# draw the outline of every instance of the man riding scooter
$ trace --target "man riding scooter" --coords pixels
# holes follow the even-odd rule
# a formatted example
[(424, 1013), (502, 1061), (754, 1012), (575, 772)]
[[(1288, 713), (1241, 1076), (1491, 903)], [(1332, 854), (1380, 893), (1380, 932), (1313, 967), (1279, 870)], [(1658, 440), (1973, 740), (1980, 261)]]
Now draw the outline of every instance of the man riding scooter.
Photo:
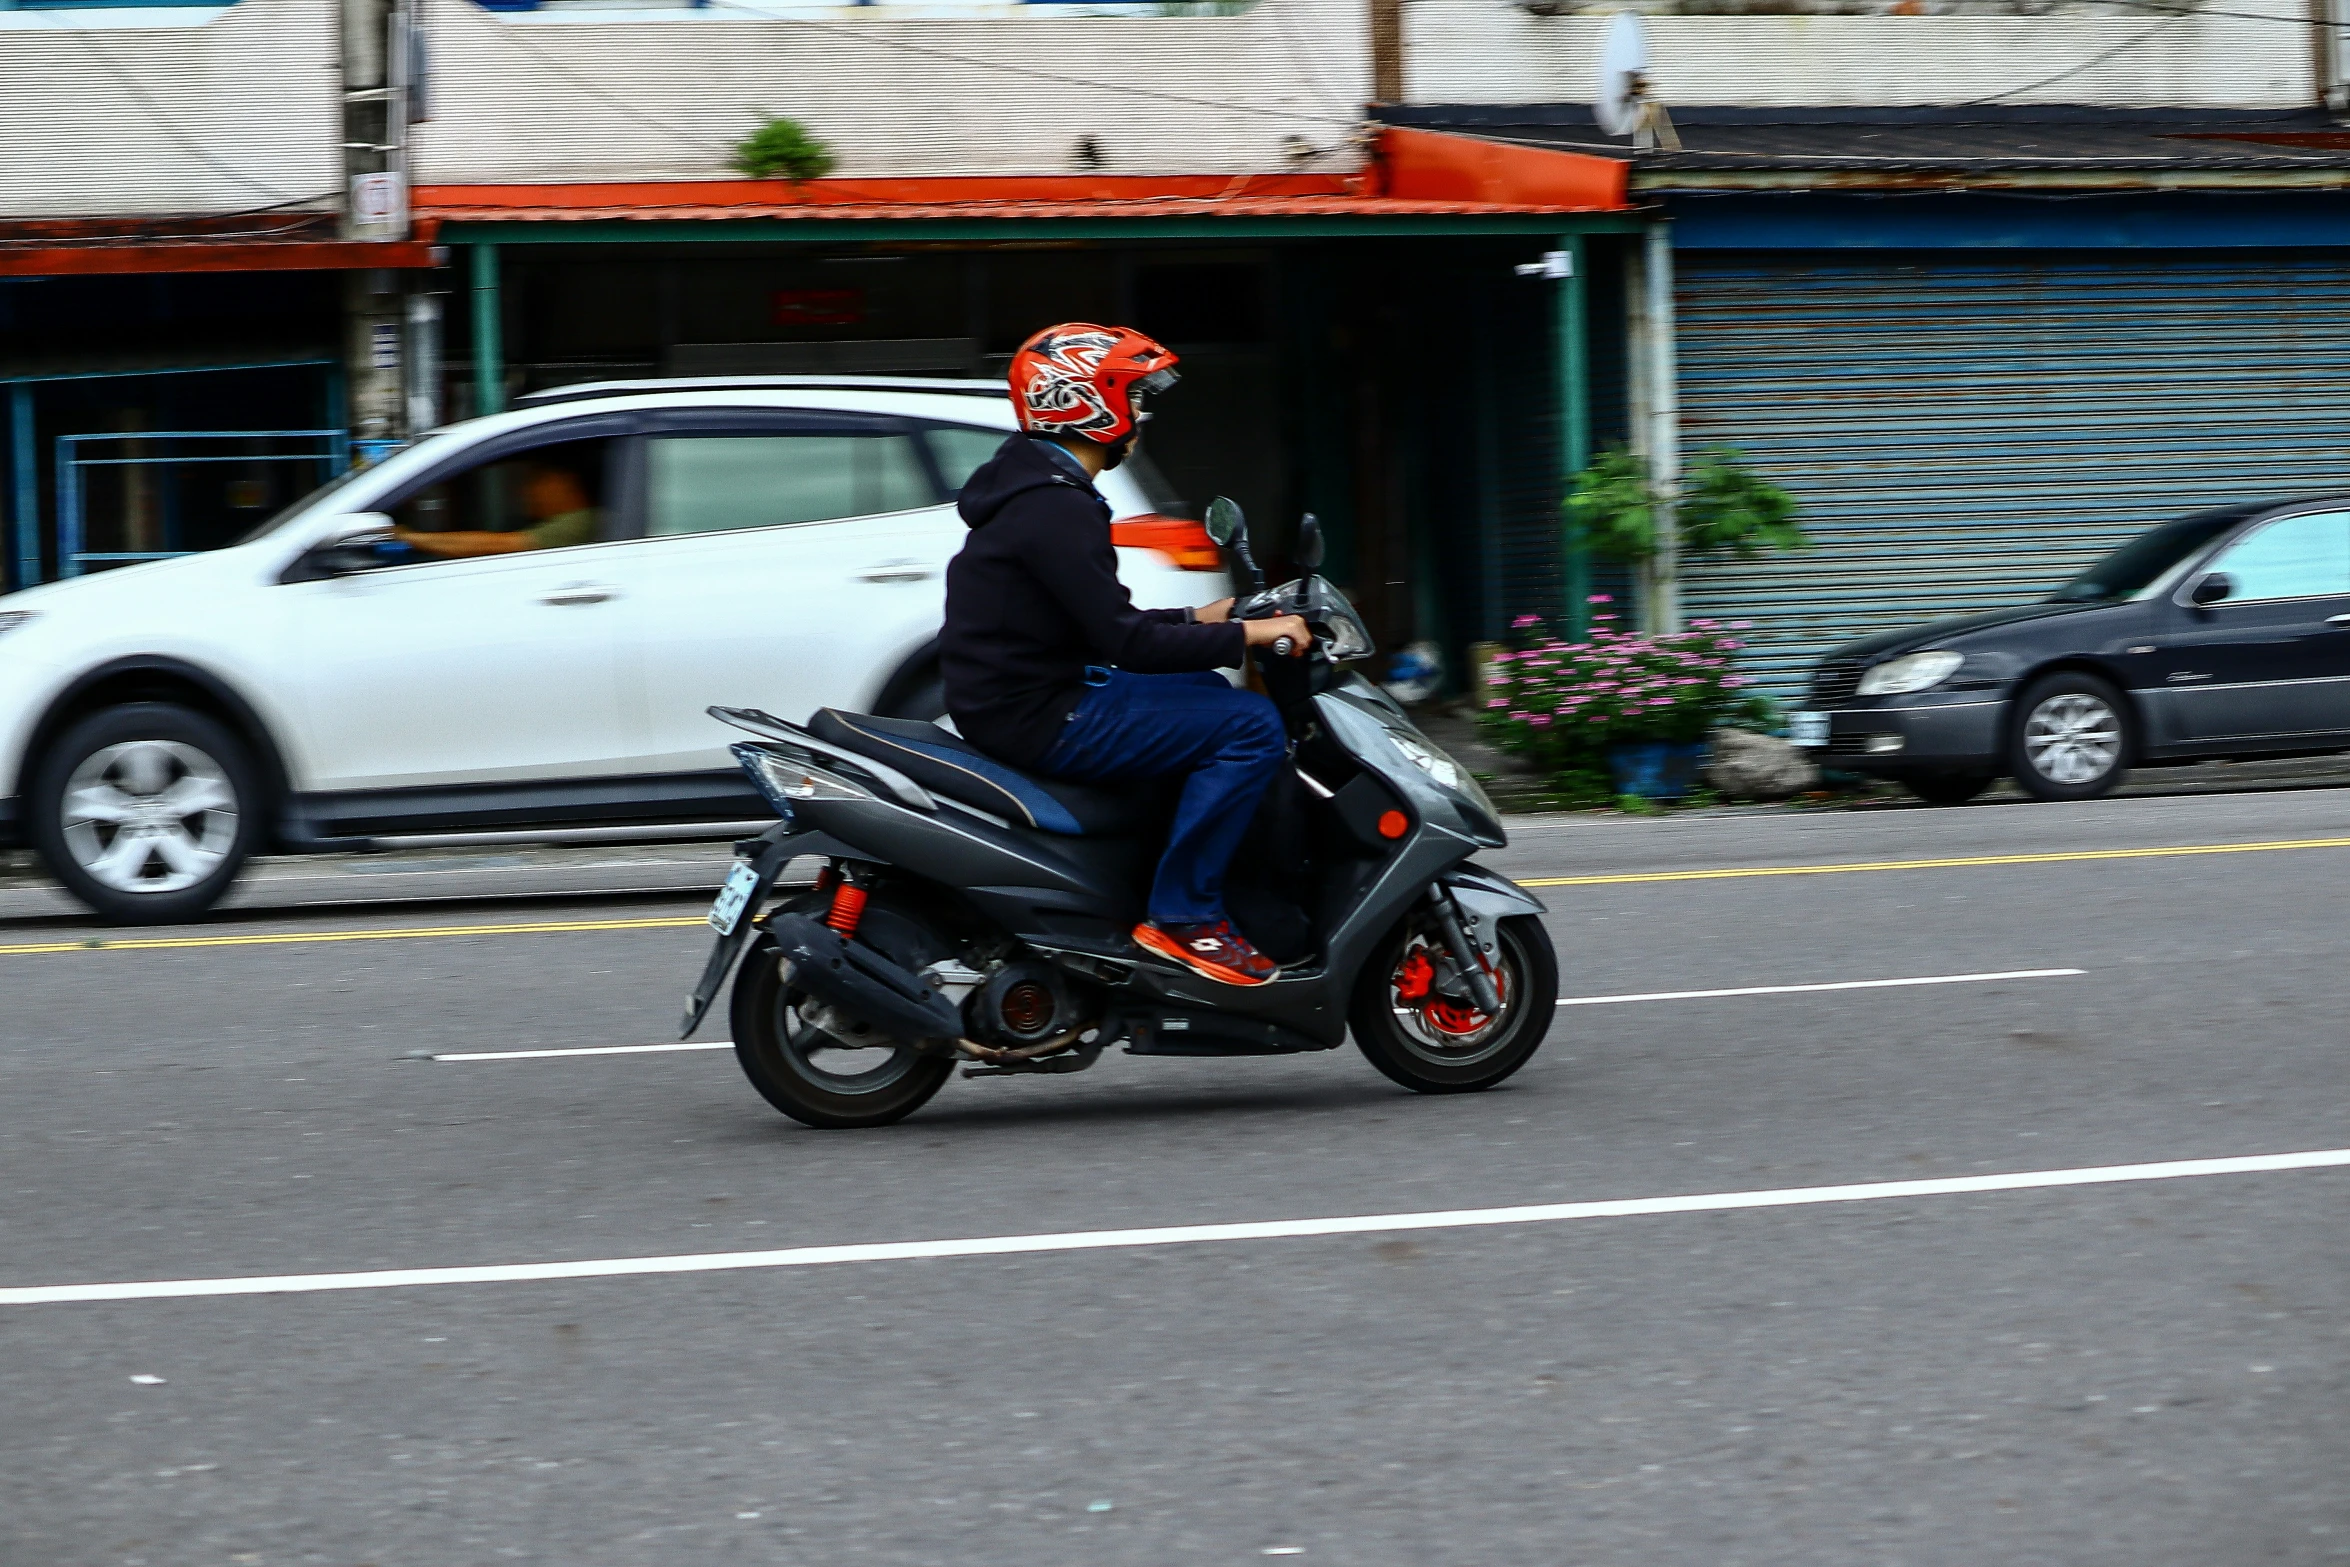
[(948, 567), (940, 662), (948, 709), (965, 738), (1011, 766), (1087, 783), (1182, 777), (1170, 835), (1133, 938), (1139, 945), (1211, 979), (1235, 985), (1264, 984), (1278, 967), (1235, 929), (1222, 903), (1225, 868), (1287, 752), (1285, 731), (1272, 703), (1213, 672), (1242, 664), (1246, 649), (1287, 639), (1300, 656), (1312, 637), (1297, 615), (1233, 622), (1230, 598), (1199, 609), (1137, 609), (1116, 574), (1110, 508), (1091, 481), (1132, 453), (1146, 415), (1143, 400), (1175, 384), (1176, 355), (1137, 331), (1072, 322), (1040, 331), (1018, 351), (1008, 373), (1020, 430), (969, 478), (958, 505), (971, 537)]

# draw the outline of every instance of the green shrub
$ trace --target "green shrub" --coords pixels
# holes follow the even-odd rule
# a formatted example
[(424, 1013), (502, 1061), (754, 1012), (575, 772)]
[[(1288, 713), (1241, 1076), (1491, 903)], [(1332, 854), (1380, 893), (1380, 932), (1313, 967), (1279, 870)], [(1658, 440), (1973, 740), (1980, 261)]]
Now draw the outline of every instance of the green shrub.
[(799, 123), (789, 118), (773, 117), (738, 145), (730, 164), (739, 172), (754, 178), (782, 178), (795, 182), (823, 177), (835, 167), (836, 158), (828, 146)]
[[(1675, 511), (1681, 552), (1684, 557), (1729, 556), (1748, 560), (1766, 551), (1805, 548), (1809, 542), (1794, 520), (1799, 506), (1789, 492), (1754, 473), (1735, 448), (1718, 445), (1701, 452), (1685, 479)], [(1577, 476), (1564, 505), (1591, 552), (1603, 558), (1636, 565), (1657, 554), (1654, 494), (1645, 460), (1620, 444), (1608, 448)]]

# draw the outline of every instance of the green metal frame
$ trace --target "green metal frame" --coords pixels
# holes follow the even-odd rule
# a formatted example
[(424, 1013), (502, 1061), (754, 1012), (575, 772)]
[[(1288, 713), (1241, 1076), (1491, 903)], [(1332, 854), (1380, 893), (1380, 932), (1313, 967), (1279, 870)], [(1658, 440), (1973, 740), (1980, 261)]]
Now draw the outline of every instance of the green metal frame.
[(1570, 641), (1587, 641), (1590, 622), (1590, 562), (1577, 525), (1564, 509), (1568, 488), (1591, 460), (1591, 411), (1588, 381), (1589, 357), (1586, 250), (1581, 233), (1559, 235), (1555, 244), (1569, 256), (1570, 270), (1556, 290), (1554, 371), (1560, 420), (1560, 475), (1556, 491), (1561, 509), (1561, 553), (1565, 627)]

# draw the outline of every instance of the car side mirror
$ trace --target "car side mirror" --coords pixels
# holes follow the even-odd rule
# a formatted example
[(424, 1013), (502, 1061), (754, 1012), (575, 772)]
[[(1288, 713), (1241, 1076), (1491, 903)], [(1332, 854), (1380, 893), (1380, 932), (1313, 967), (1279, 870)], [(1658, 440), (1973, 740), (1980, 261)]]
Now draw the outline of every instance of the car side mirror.
[(2235, 590), (2235, 584), (2231, 576), (2223, 572), (2211, 572), (2200, 578), (2191, 588), (2189, 596), (2191, 602), (2200, 607), (2218, 603), (2230, 597)]
[(356, 574), (400, 563), (399, 549), (392, 537), (393, 519), (383, 513), (358, 513), (344, 519), (345, 525), (338, 533), (310, 547), (289, 567), (281, 580), (286, 582), (313, 581)]

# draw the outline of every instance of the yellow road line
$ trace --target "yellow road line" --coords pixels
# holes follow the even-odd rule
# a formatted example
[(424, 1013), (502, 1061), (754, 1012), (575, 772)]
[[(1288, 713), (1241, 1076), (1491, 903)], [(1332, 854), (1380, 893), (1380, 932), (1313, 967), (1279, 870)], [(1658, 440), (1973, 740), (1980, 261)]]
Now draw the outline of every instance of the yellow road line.
[[(2259, 842), (1769, 867), (1747, 867), (1518, 879), (1526, 887), (1561, 887), (2120, 860), (2350, 847), (2350, 837)], [(435, 938), (690, 928), (707, 922), (700, 916), (587, 921), (514, 923), (322, 932), (139, 938), (103, 938), (0, 946), (0, 956), (99, 951), (216, 948)]]
[(1556, 887), (1895, 871), (2099, 861), (2350, 847), (2350, 837), (2244, 843), (2072, 851), (2044, 853), (1769, 867), (1746, 867), (1547, 878), (1517, 878), (1526, 887)]
[(324, 932), (145, 938), (92, 938), (88, 940), (0, 946), (0, 955), (25, 955), (100, 950), (148, 950), (256, 946), (498, 935), (545, 934), (679, 928), (705, 924), (701, 916), (592, 921), (515, 923)]

